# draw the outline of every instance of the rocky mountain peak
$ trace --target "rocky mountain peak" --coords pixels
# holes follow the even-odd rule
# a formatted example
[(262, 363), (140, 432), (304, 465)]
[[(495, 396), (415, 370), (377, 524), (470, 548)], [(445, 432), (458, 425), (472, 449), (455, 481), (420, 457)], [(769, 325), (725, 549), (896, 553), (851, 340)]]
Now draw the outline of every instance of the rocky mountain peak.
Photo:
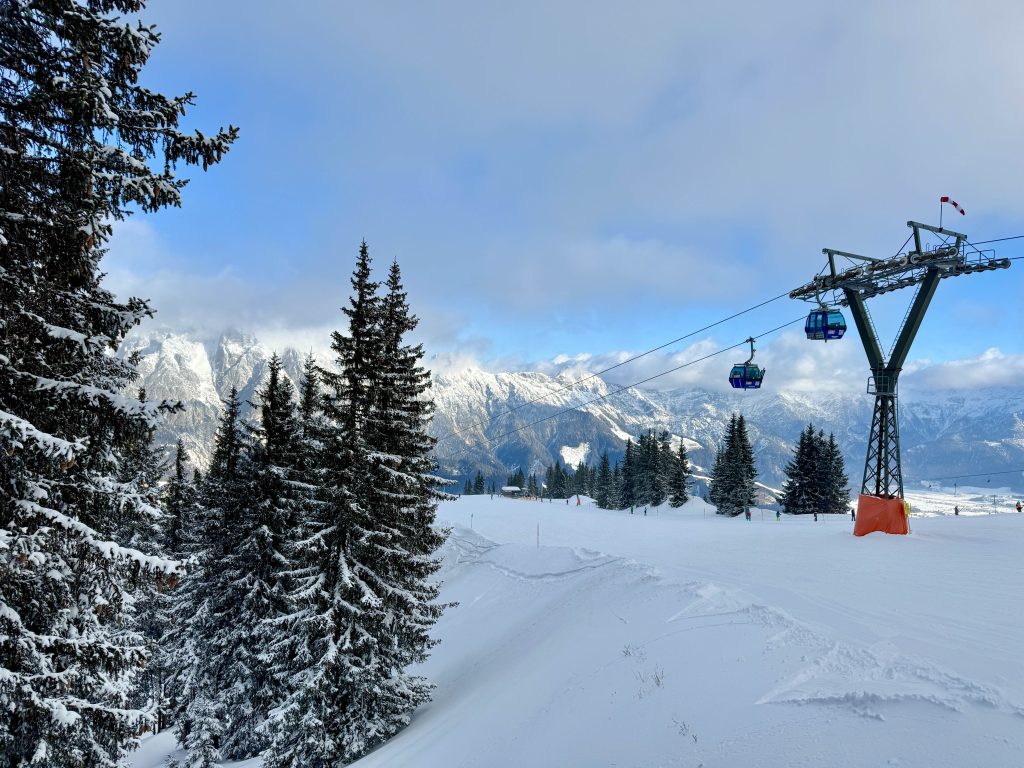
[[(731, 413), (745, 413), (763, 483), (778, 487), (798, 434), (809, 423), (836, 435), (846, 458), (852, 487), (858, 486), (871, 418), (872, 398), (864, 394), (759, 391), (756, 395), (691, 388), (665, 391), (631, 389), (622, 391), (578, 366), (553, 376), (540, 372), (490, 372), (477, 367), (435, 375), (432, 392), (437, 408), (430, 432), (440, 439), (435, 450), (442, 474), (461, 479), (480, 470), (488, 477), (502, 480), (517, 466), (533, 470), (555, 462), (595, 461), (606, 450), (613, 461), (621, 456), (626, 440), (648, 430), (669, 432), (674, 444), (684, 441), (695, 465), (710, 467)], [(141, 352), (141, 382), (151, 397), (183, 400), (187, 410), (170, 418), (158, 433), (158, 440), (172, 445), (180, 436), (199, 467), (207, 464), (224, 396), (235, 386), (243, 402), (253, 401), (266, 376), (270, 352), (254, 335), (233, 328), (211, 341), (186, 332), (159, 330), (131, 337), (124, 350)], [(901, 439), (907, 485), (934, 477), (1001, 471), (1024, 466), (1024, 388), (981, 392), (906, 392), (901, 397)], [(278, 350), (288, 376), (298, 388), (304, 355), (293, 349)], [(1024, 486), (1020, 474), (998, 476), (1002, 485)]]

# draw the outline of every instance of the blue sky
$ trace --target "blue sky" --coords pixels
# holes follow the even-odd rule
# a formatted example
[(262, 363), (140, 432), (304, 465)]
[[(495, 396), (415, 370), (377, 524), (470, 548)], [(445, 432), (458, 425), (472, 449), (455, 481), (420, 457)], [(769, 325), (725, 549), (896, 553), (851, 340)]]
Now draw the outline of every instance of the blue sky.
[[(905, 240), (907, 219), (936, 220), (939, 195), (950, 195), (966, 207), (968, 216), (945, 215), (976, 240), (1024, 233), (1024, 62), (1016, 36), (1024, 17), (1019, 3), (642, 3), (301, 3), (154, 1), (143, 16), (165, 34), (143, 78), (151, 88), (198, 95), (188, 120), (205, 131), (233, 122), (242, 136), (221, 165), (193, 178), (182, 209), (133, 219), (120, 227), (106, 264), (114, 290), (151, 297), (161, 322), (214, 334), (229, 324), (251, 329), (279, 344), (310, 345), (339, 325), (357, 245), (365, 237), (380, 269), (398, 257), (427, 348), (438, 364), (526, 368), (570, 358), (589, 368), (666, 341), (805, 282), (823, 266), (823, 246), (888, 256)], [(1007, 272), (943, 281), (912, 355), (914, 368), (980, 385), (985, 370), (1012, 380), (1022, 373), (1022, 262)], [(828, 350), (790, 335), (763, 348), (781, 384), (864, 377), (866, 368), (857, 339)], [(801, 314), (804, 306), (783, 300), (647, 362), (652, 370), (763, 331)], [(871, 306), (884, 338), (894, 331), (911, 296), (905, 293)], [(999, 255), (1024, 256), (1024, 240), (999, 245)], [(700, 367), (693, 376), (714, 375), (718, 368)]]

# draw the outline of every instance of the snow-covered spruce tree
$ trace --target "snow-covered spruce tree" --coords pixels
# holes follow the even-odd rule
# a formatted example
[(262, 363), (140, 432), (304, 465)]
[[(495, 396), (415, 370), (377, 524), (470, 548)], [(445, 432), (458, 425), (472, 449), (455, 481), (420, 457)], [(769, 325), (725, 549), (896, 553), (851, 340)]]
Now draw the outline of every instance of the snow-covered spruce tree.
[(295, 444), (296, 462), (293, 471), (288, 474), (288, 484), (292, 490), (296, 516), (290, 535), (282, 542), (283, 557), (287, 565), (282, 577), (288, 614), (268, 623), (276, 634), (266, 647), (272, 658), (271, 674), (281, 683), (285, 695), (281, 706), (276, 709), (267, 723), (273, 749), (279, 749), (279, 756), (302, 751), (297, 740), (284, 747), (282, 737), (296, 737), (301, 735), (285, 731), (299, 721), (301, 714), (296, 709), (306, 698), (307, 688), (317, 679), (319, 656), (325, 647), (324, 633), (328, 631), (320, 611), (331, 604), (326, 589), (325, 565), (329, 557), (328, 546), (332, 543), (328, 494), (324, 489), (322, 481), (327, 475), (325, 443), (331, 432), (326, 422), (320, 370), (311, 354), (304, 360), (297, 415), (298, 427)]
[(619, 507), (623, 509), (634, 506), (638, 501), (638, 495), (637, 488), (638, 484), (637, 473), (636, 448), (631, 439), (627, 438), (621, 470), (621, 483), (619, 487)]
[(604, 509), (608, 509), (612, 508), (613, 495), (613, 481), (611, 468), (607, 451), (604, 451), (601, 456), (596, 483), (596, 492), (595, 497), (598, 507)]
[[(155, 430), (152, 425), (140, 420), (128, 425), (127, 430), (122, 436), (124, 448), (115, 473), (116, 478), (126, 490), (131, 490), (129, 497), (119, 510), (117, 525), (118, 540), (131, 547), (138, 548), (149, 546), (163, 554), (162, 530), (165, 523), (165, 515), (160, 497), (162, 493), (161, 482), (167, 473), (168, 465), (165, 448), (154, 443)], [(138, 390), (138, 402), (147, 402), (145, 388)]]
[[(164, 521), (161, 532), (161, 544), (166, 556), (179, 561), (186, 561), (191, 553), (190, 543), (201, 520), (195, 488), (187, 474), (188, 454), (180, 439), (176, 447), (174, 469), (167, 486), (164, 504)], [(157, 604), (157, 622), (160, 633), (149, 669), (158, 692), (155, 728), (158, 733), (169, 727), (173, 721), (173, 713), (179, 708), (168, 683), (177, 664), (173, 654), (174, 643), (169, 639), (178, 633), (177, 619), (174, 615), (177, 579), (158, 584)]]
[(609, 508), (614, 509), (620, 509), (624, 508), (623, 500), (624, 496), (622, 474), (618, 460), (613, 466), (612, 475), (612, 488), (609, 500)]
[(669, 488), (669, 502), (672, 507), (680, 507), (688, 501), (692, 472), (689, 462), (685, 444), (681, 441), (677, 454), (673, 458), (673, 463)]
[(430, 454), (437, 440), (426, 432), (435, 407), (428, 394), (431, 385), (429, 372), (420, 365), (424, 353), (421, 345), (411, 345), (406, 338), (418, 325), (418, 319), (411, 313), (397, 261), (391, 264), (382, 307), (383, 354), (378, 374), (380, 384), (372, 390), (376, 396), (368, 429), (368, 444), (376, 477), (373, 485), (382, 513), (377, 518), (391, 536), (384, 562), (387, 571), (379, 584), (385, 610), (383, 632), (395, 637), (391, 663), (399, 678), (389, 683), (401, 692), (398, 701), (405, 706), (404, 724), (415, 707), (429, 699), (430, 685), (403, 672), (410, 664), (425, 661), (429, 649), (436, 643), (427, 635), (442, 613), (443, 607), (435, 602), (439, 589), (433, 577), (441, 565), (437, 553), (448, 535), (435, 527), (436, 506), (439, 500), (451, 497), (440, 490), (448, 482), (435, 475), (436, 466)]
[(658, 505), (664, 500), (664, 491), (659, 473), (659, 454), (658, 443), (653, 433), (649, 431), (639, 436), (634, 457), (636, 461), (636, 504), (641, 505)]
[(734, 469), (732, 465), (732, 452), (731, 447), (735, 442), (736, 414), (731, 414), (724, 439), (716, 453), (709, 481), (708, 501), (716, 507), (716, 514), (739, 514), (733, 511), (729, 505), (729, 489), (735, 484)]
[(133, 676), (147, 661), (145, 642), (129, 622), (133, 585), (177, 569), (172, 562), (117, 540), (119, 513), (137, 494), (117, 478), (129, 435), (155, 420), (160, 406), (121, 395), (137, 376), (132, 363), (113, 354), (128, 331), (151, 312), (143, 300), (118, 301), (102, 285), (99, 264), (114, 221), (122, 219), (133, 206), (148, 212), (179, 203), (183, 181), (174, 177), (174, 163), (215, 164), (237, 135), (233, 128), (210, 137), (180, 132), (177, 122), (192, 95), (171, 99), (137, 85), (138, 75), (159, 39), (153, 28), (114, 19), (110, 14), (139, 12), (144, 4), (138, 0), (0, 2), (0, 766), (116, 766), (143, 726), (144, 714), (127, 706)]
[(217, 643), (222, 655), (219, 681), (223, 694), (220, 702), (225, 722), (225, 734), (218, 748), (225, 759), (241, 759), (258, 755), (269, 743), (268, 715), (285, 699), (287, 671), (276, 663), (275, 649), (288, 646), (286, 575), (292, 570), (285, 546), (299, 519), (304, 494), (296, 480), (299, 446), (299, 427), (295, 411), (294, 390), (276, 353), (269, 362), (267, 383), (257, 392), (259, 421), (247, 443), (248, 451), (242, 455), (239, 481), (246, 494), (239, 504), (232, 547), (224, 556), (225, 568), (221, 616), (233, 618), (221, 624)]
[(183, 538), (183, 552), (189, 556), (189, 575), (172, 594), (171, 623), (165, 642), (175, 666), (169, 679), (170, 698), (177, 707), (173, 713), (178, 740), (187, 750), (189, 768), (211, 768), (221, 756), (220, 747), (227, 728), (223, 705), (226, 659), (229, 655), (228, 633), (231, 623), (238, 620), (237, 607), (229, 602), (238, 595), (225, 593), (232, 574), (229, 568), (229, 556), (238, 545), (240, 508), (246, 499), (243, 434), (237, 390), (232, 388), (218, 427), (209, 471), (198, 483), (198, 500), (191, 526)]
[(754, 504), (756, 471), (752, 449), (743, 415), (732, 414), (723, 446), (716, 456), (712, 473), (709, 499), (717, 508), (717, 514), (739, 515)]
[(327, 389), (317, 451), (320, 467), (316, 475), (322, 503), (312, 508), (309, 533), (302, 547), (294, 598), (299, 605), (298, 646), (309, 662), (291, 678), (297, 687), (283, 708), (265, 764), (270, 768), (339, 766), (356, 758), (406, 725), (413, 709), (429, 697), (429, 684), (406, 673), (406, 665), (424, 657), (431, 644), (427, 632), (441, 610), (433, 602), (437, 588), (428, 581), (437, 568), (434, 552), (444, 538), (431, 529), (439, 486), (427, 454), (434, 442), (423, 432), (432, 407), (425, 397), (426, 373), (417, 365), (423, 351), (401, 341), (415, 321), (408, 313), (396, 269), (388, 296), (382, 300), (371, 277), (368, 249), (363, 243), (352, 282), (353, 294), (345, 312), (349, 319), (349, 333), (332, 335), (338, 371), (320, 371)]
[[(128, 493), (126, 501), (119, 510), (115, 533), (117, 540), (132, 548), (146, 549), (152, 553), (174, 559), (165, 546), (163, 530), (167, 522), (163, 507), (161, 482), (168, 469), (165, 447), (154, 444), (154, 428), (141, 421), (130, 425), (131, 431), (124, 435), (124, 452), (115, 473), (116, 478)], [(163, 672), (160, 665), (158, 647), (163, 631), (160, 604), (161, 591), (169, 584), (161, 575), (154, 579), (138, 580), (133, 591), (134, 611), (134, 630), (140, 632), (146, 642), (150, 657), (149, 663), (137, 678), (129, 703), (132, 707), (145, 710), (158, 720), (157, 712), (162, 693)], [(138, 395), (139, 402), (147, 402), (145, 390), (140, 388)]]
[(822, 430), (816, 431), (810, 423), (801, 433), (794, 455), (785, 470), (787, 478), (779, 501), (789, 514), (845, 514), (848, 510), (849, 494), (848, 479), (843, 458), (833, 435), (826, 439)]
[(215, 758), (238, 759), (254, 756), (268, 745), (268, 712), (285, 698), (285, 672), (277, 662), (276, 652), (288, 643), (280, 636), (288, 632), (285, 575), (290, 569), (284, 541), (298, 521), (300, 493), (296, 488), (299, 436), (293, 388), (282, 372), (281, 361), (275, 354), (269, 362), (267, 384), (258, 391), (259, 425), (251, 429), (241, 424), (237, 392), (232, 390), (219, 428), (211, 468), (202, 486), (203, 523), (194, 528), (202, 537), (195, 549), (197, 580), (181, 588), (179, 616), (186, 636), (179, 639), (180, 657), (185, 663), (176, 678), (175, 700), (180, 702), (179, 737), (188, 750), (189, 765), (206, 766)]
[(318, 376), (325, 388), (315, 438), (315, 468), (311, 468), (322, 503), (312, 508), (306, 526), (308, 533), (296, 568), (304, 577), (298, 578), (294, 599), (301, 611), (294, 632), (304, 668), (295, 668), (291, 679), (295, 688), (283, 706), (265, 762), (268, 768), (327, 768), (347, 763), (392, 733), (386, 711), (381, 718), (377, 706), (390, 672), (378, 663), (376, 626), (382, 599), (358, 572), (377, 566), (383, 541), (376, 541), (370, 499), (366, 426), (382, 346), (378, 284), (372, 281), (368, 249), (363, 242), (352, 281), (353, 294), (343, 311), (349, 319), (349, 335), (335, 331), (331, 337), (338, 370), (319, 369)]
[(793, 457), (785, 468), (786, 478), (779, 501), (788, 514), (812, 514), (819, 510), (821, 500), (819, 487), (821, 479), (818, 457), (819, 450), (813, 425), (809, 425), (801, 432)]
[(162, 544), (165, 551), (174, 559), (181, 560), (186, 558), (185, 545), (187, 534), (191, 530), (196, 507), (195, 489), (187, 474), (187, 467), (190, 461), (183, 443), (180, 439), (176, 446), (174, 469), (169, 480), (165, 500), (164, 524), (162, 528)]
[(757, 473), (752, 446), (743, 414), (739, 414), (737, 419), (736, 438), (736, 460), (738, 468), (739, 482), (734, 502), (741, 507), (741, 511), (748, 509), (755, 503), (756, 486), (755, 482)]
[(671, 448), (669, 431), (665, 430), (659, 435), (658, 442), (657, 470), (658, 474), (658, 485), (660, 492), (660, 499), (657, 504), (663, 503), (671, 497), (673, 481), (676, 474), (677, 466), (676, 457)]
[(830, 433), (829, 437), (823, 448), (823, 462), (826, 468), (825, 503), (825, 512), (832, 514), (846, 514), (849, 510), (849, 479), (845, 470), (845, 463), (834, 434)]
[(269, 363), (268, 382), (258, 392), (259, 425), (250, 429), (239, 422), (240, 406), (236, 390), (232, 390), (221, 422), (210, 470), (202, 486), (202, 506), (205, 511), (204, 541), (197, 553), (199, 582), (181, 590), (186, 633), (181, 656), (188, 666), (180, 673), (182, 709), (178, 735), (186, 747), (190, 766), (208, 766), (213, 759), (240, 759), (255, 756), (268, 745), (267, 719), (271, 710), (285, 699), (285, 670), (277, 663), (276, 650), (284, 645), (281, 635), (288, 631), (285, 574), (291, 569), (285, 554), (285, 540), (298, 520), (299, 495), (293, 477), (297, 473), (299, 429), (295, 413), (294, 391), (276, 354)]

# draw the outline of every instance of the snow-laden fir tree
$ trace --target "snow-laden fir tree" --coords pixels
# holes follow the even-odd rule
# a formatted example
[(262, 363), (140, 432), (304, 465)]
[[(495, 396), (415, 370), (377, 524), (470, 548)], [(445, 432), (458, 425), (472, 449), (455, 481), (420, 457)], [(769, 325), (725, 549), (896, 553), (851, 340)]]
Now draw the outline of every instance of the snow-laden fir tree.
[(196, 515), (197, 500), (194, 486), (188, 475), (189, 457), (183, 442), (179, 439), (176, 446), (174, 468), (168, 482), (164, 507), (164, 524), (162, 528), (162, 546), (169, 556), (177, 560), (186, 560), (185, 544), (188, 533), (193, 527), (193, 522)]
[(619, 493), (619, 506), (623, 508), (632, 507), (638, 502), (637, 457), (636, 447), (631, 439), (627, 439), (621, 469), (621, 481)]
[(669, 484), (669, 502), (671, 507), (680, 507), (688, 501), (692, 473), (685, 445), (681, 440), (678, 451), (673, 458), (672, 466)]
[(612, 509), (620, 509), (625, 507), (623, 486), (621, 469), (618, 461), (616, 461), (613, 467), (612, 474), (612, 482), (611, 487), (612, 489), (609, 500), (609, 507)]
[(230, 623), (238, 620), (237, 610), (229, 601), (238, 594), (225, 594), (231, 580), (229, 556), (237, 545), (240, 509), (246, 503), (247, 479), (244, 474), (244, 432), (240, 420), (240, 405), (236, 389), (232, 388), (219, 423), (209, 470), (199, 483), (196, 512), (182, 545), (189, 558), (189, 574), (173, 593), (172, 623), (165, 641), (175, 665), (169, 684), (172, 699), (177, 707), (174, 716), (178, 740), (187, 749), (187, 768), (211, 768), (221, 757), (220, 746), (228, 731), (224, 708), (227, 661), (229, 657), (227, 630)]
[(237, 759), (255, 756), (268, 745), (270, 732), (267, 723), (270, 712), (286, 698), (289, 670), (278, 661), (280, 649), (290, 647), (286, 577), (291, 571), (286, 538), (294, 534), (303, 509), (304, 484), (299, 481), (300, 428), (295, 412), (294, 391), (276, 355), (269, 362), (267, 383), (258, 392), (259, 425), (249, 428), (239, 422), (240, 406), (235, 389), (231, 392), (218, 433), (211, 466), (201, 489), (206, 524), (197, 528), (203, 535), (196, 571), (200, 581), (181, 590), (185, 635), (181, 657), (188, 662), (181, 675), (183, 705), (178, 734), (188, 751), (188, 765), (206, 768), (214, 758)]
[(657, 448), (656, 470), (658, 481), (658, 500), (655, 505), (663, 503), (670, 497), (673, 479), (676, 473), (677, 464), (676, 457), (671, 448), (671, 439), (668, 430), (663, 430), (658, 437)]
[(297, 656), (303, 659), (291, 678), (294, 690), (282, 708), (266, 763), (269, 768), (340, 766), (358, 757), (405, 726), (414, 708), (428, 699), (430, 685), (406, 672), (408, 664), (423, 659), (431, 644), (427, 632), (441, 612), (431, 578), (438, 566), (434, 553), (444, 538), (432, 528), (439, 489), (427, 455), (434, 442), (424, 432), (432, 407), (425, 395), (429, 378), (419, 364), (423, 351), (402, 340), (416, 322), (408, 312), (397, 267), (393, 267), (384, 299), (371, 277), (369, 250), (363, 242), (352, 281), (353, 295), (344, 311), (350, 322), (347, 336), (336, 332), (332, 338), (338, 370), (318, 372), (326, 387), (322, 418), (314, 445), (321, 503), (311, 508), (295, 577)]
[(368, 442), (376, 478), (372, 489), (378, 494), (379, 522), (390, 528), (390, 544), (384, 561), (387, 572), (379, 582), (385, 611), (383, 636), (397, 636), (391, 663), (406, 679), (390, 683), (404, 688), (403, 696), (407, 714), (429, 698), (430, 688), (423, 679), (408, 676), (403, 670), (411, 664), (424, 661), (435, 642), (427, 636), (430, 629), (440, 617), (443, 607), (436, 603), (439, 590), (433, 576), (441, 566), (437, 553), (448, 535), (434, 526), (437, 502), (449, 496), (440, 490), (448, 483), (435, 474), (436, 465), (430, 455), (437, 440), (426, 432), (435, 407), (428, 394), (431, 385), (429, 372), (419, 364), (425, 354), (421, 345), (412, 345), (406, 337), (418, 326), (418, 319), (411, 312), (401, 280), (400, 268), (396, 260), (390, 267), (382, 308), (383, 354), (378, 372), (379, 385), (374, 388), (373, 416), (368, 426)]
[(659, 458), (658, 443), (653, 431), (640, 435), (637, 445), (637, 505), (659, 505), (664, 499), (664, 492), (659, 471)]
[[(163, 507), (162, 480), (168, 468), (165, 448), (154, 443), (154, 429), (147, 423), (140, 421), (131, 425), (131, 431), (124, 435), (125, 448), (115, 476), (129, 494), (128, 501), (119, 509), (116, 524), (116, 538), (131, 548), (142, 549), (173, 559), (165, 544), (164, 529), (168, 522)], [(160, 664), (159, 643), (164, 631), (160, 601), (162, 591), (169, 585), (162, 574), (155, 578), (138, 580), (133, 591), (134, 611), (134, 629), (140, 632), (145, 639), (151, 661), (137, 678), (133, 692), (129, 699), (131, 706), (153, 714), (153, 728), (159, 728), (159, 704), (161, 700), (164, 672)], [(147, 400), (145, 390), (140, 388), (138, 396), (140, 403)]]
[[(201, 521), (196, 490), (188, 474), (189, 457), (180, 439), (176, 447), (174, 468), (167, 485), (164, 506), (164, 522), (161, 533), (161, 544), (166, 556), (178, 561), (187, 561), (191, 552), (192, 535)], [(174, 613), (178, 578), (157, 584), (157, 627), (159, 634), (149, 670), (153, 676), (156, 699), (155, 730), (159, 732), (169, 727), (173, 721), (173, 713), (179, 709), (169, 682), (178, 665), (173, 652), (175, 643), (170, 639), (178, 633), (178, 619)]]
[(243, 444), (239, 486), (244, 493), (231, 526), (232, 539), (224, 558), (223, 585), (218, 589), (222, 607), (216, 644), (220, 652), (219, 684), (223, 692), (220, 700), (224, 721), (224, 734), (218, 749), (225, 759), (242, 759), (258, 755), (269, 743), (268, 715), (286, 696), (286, 672), (275, 662), (274, 649), (288, 645), (286, 618), (290, 612), (285, 577), (292, 568), (286, 552), (286, 539), (293, 534), (303, 508), (304, 493), (296, 482), (299, 446), (299, 427), (295, 411), (294, 388), (283, 372), (280, 358), (275, 353), (268, 364), (267, 382), (257, 393), (258, 423)]
[(595, 495), (595, 499), (598, 506), (603, 509), (608, 509), (612, 508), (613, 492), (613, 481), (609, 458), (607, 451), (604, 451), (601, 456), (596, 482)]
[(324, 412), (321, 372), (311, 353), (304, 360), (297, 415), (296, 464), (293, 472), (288, 473), (288, 483), (294, 492), (291, 496), (296, 502), (296, 518), (290, 534), (283, 542), (283, 557), (287, 564), (283, 579), (288, 614), (271, 623), (277, 637), (267, 647), (273, 658), (272, 674), (282, 683), (285, 696), (281, 706), (273, 712), (274, 719), (268, 723), (271, 738), (280, 737), (280, 724), (292, 721), (300, 695), (316, 676), (317, 655), (322, 648), (323, 617), (317, 612), (330, 602), (324, 599), (324, 565), (327, 554), (325, 532), (333, 533), (324, 521), (329, 519), (330, 494), (324, 492), (322, 481), (327, 472), (324, 459), (325, 441), (330, 432)]
[(742, 513), (754, 504), (756, 471), (753, 454), (743, 415), (732, 414), (726, 433), (724, 444), (716, 455), (711, 478), (709, 499), (717, 508), (717, 514), (737, 515)]
[(845, 514), (848, 510), (848, 482), (843, 458), (833, 435), (826, 439), (822, 430), (815, 432), (814, 425), (810, 424), (801, 432), (793, 457), (785, 469), (786, 479), (779, 501), (788, 514)]
[(850, 510), (849, 487), (849, 479), (845, 470), (845, 462), (834, 435), (831, 432), (824, 446), (823, 452), (826, 469), (825, 513), (836, 514), (846, 514)]
[(123, 395), (138, 375), (131, 361), (113, 355), (128, 331), (151, 312), (142, 300), (119, 301), (102, 285), (99, 264), (114, 223), (133, 209), (151, 211), (179, 203), (183, 181), (174, 176), (174, 164), (216, 164), (236, 136), (234, 128), (208, 136), (181, 132), (177, 123), (193, 96), (169, 98), (137, 84), (141, 69), (160, 38), (152, 28), (112, 16), (142, 11), (140, 0), (53, 0), (0, 3), (0, 766), (116, 766), (144, 726), (144, 714), (128, 705), (132, 679), (147, 661), (146, 643), (131, 621), (133, 593), (139, 584), (176, 571), (176, 564), (154, 555), (149, 541), (132, 548), (117, 539), (120, 511), (141, 501), (136, 488), (117, 479), (130, 437), (154, 422), (160, 406)]
[(812, 514), (821, 510), (821, 501), (820, 447), (817, 443), (813, 425), (808, 425), (800, 434), (793, 457), (785, 468), (786, 480), (783, 485), (782, 493), (779, 498), (779, 502), (788, 514)]

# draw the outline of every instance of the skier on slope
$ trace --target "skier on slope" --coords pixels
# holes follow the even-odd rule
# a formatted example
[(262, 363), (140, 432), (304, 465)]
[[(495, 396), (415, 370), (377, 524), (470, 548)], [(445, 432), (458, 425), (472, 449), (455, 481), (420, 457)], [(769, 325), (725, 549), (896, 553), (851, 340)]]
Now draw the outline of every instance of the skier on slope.
[(1019, 514), (1022, 510), (1022, 504), (1020, 500), (1019, 499), (1016, 503), (1015, 508), (1016, 506), (1016, 510)]

